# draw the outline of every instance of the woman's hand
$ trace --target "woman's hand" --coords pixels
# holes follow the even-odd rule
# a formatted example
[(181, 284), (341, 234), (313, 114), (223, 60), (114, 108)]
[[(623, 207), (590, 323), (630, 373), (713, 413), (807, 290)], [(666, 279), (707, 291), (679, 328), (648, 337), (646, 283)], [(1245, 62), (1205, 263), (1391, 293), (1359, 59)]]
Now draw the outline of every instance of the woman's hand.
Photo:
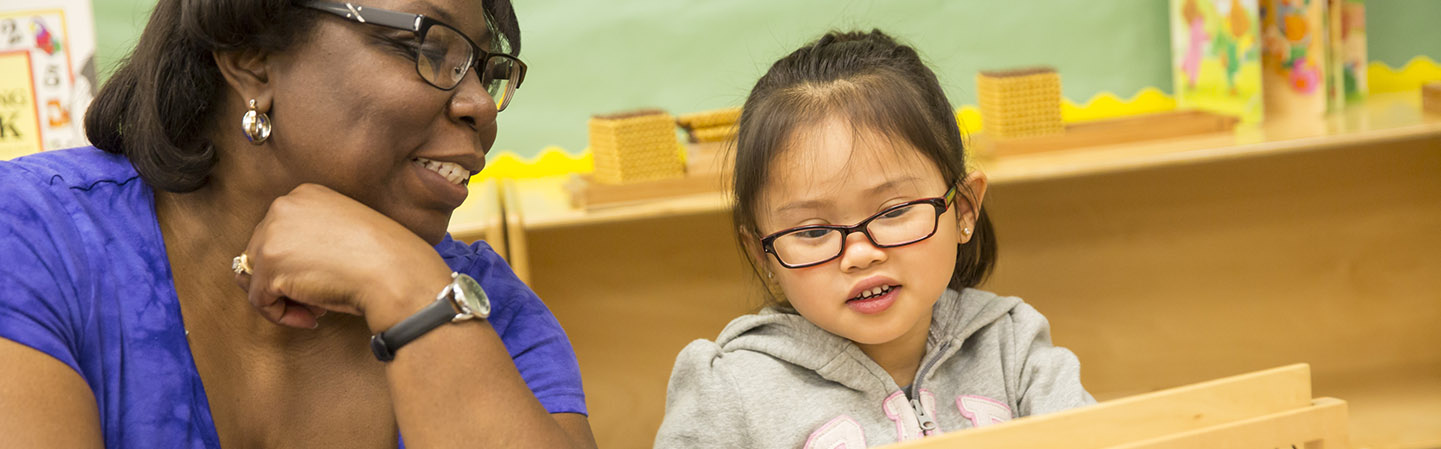
[(431, 246), (404, 226), (359, 202), (323, 186), (305, 183), (272, 203), (265, 217), (255, 229), (245, 251), (253, 273), (236, 275), (236, 283), (248, 292), (249, 301), (261, 315), (273, 322), (291, 327), (312, 328), (317, 325), (316, 318), (328, 311), (364, 315), (373, 333), (382, 331), (429, 303), (450, 281), (450, 270)]

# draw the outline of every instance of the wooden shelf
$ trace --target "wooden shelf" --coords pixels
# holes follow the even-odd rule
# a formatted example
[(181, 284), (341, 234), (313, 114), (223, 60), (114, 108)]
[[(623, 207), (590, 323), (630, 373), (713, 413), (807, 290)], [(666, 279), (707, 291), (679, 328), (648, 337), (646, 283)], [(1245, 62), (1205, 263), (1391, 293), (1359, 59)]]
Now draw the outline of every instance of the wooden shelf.
[[(1382, 369), (1365, 372), (1319, 376), (1313, 379), (1315, 395), (1343, 399), (1348, 403), (1350, 446), (1357, 449), (1433, 449), (1441, 447), (1441, 434), (1436, 431), (1441, 425), (1441, 364), (1423, 364)], [(1147, 393), (1143, 391), (1128, 390), (1113, 392), (1092, 392), (1098, 400), (1104, 402)]]
[[(1023, 298), (1049, 317), (1056, 343), (1072, 349), (1083, 362), (1082, 380), (1100, 398), (1115, 398), (1288, 363), (1310, 362), (1317, 395), (1340, 398), (1350, 403), (1352, 447), (1416, 449), (1441, 446), (1441, 319), (1441, 257), (1441, 115), (1421, 115), (1416, 95), (1387, 95), (1337, 116), (1301, 125), (1274, 124), (1218, 135), (1040, 153), (979, 162), (993, 182), (986, 204), (999, 233), (1001, 253), (997, 270), (983, 288)], [(500, 186), (509, 258), (567, 329), (580, 359), (597, 438), (604, 447), (649, 447), (663, 410), (666, 379), (678, 351), (690, 340), (714, 337), (725, 323), (759, 305), (760, 290), (734, 241), (725, 193), (693, 195), (593, 210), (572, 208), (561, 178), (507, 180)], [(474, 220), (496, 223), (494, 216), (457, 213), (452, 229), (474, 229)]]
[(492, 178), (484, 181), (470, 184), (469, 193), (464, 203), (452, 213), (449, 231), (455, 239), (467, 242), (484, 240), (504, 256), (505, 245), (504, 240), (504, 216), (498, 182)]
[(1352, 447), (1360, 449), (1368, 448), (1383, 449), (1430, 449), (1441, 448), (1441, 364), (1415, 365), (1315, 379), (1316, 394), (1346, 399), (1350, 407), (1350, 430)]
[(513, 184), (517, 192), (517, 207), (524, 211), (525, 230), (538, 230), (560, 227), (607, 223), (659, 217), (674, 216), (728, 210), (729, 200), (724, 192), (719, 192), (681, 196), (639, 203), (592, 209), (575, 208), (571, 204), (569, 193), (563, 186), (571, 180), (569, 176), (514, 180)]
[[(1413, 138), (1441, 135), (1441, 116), (1421, 113), (1419, 97), (1413, 94), (1388, 94), (1375, 96), (1366, 103), (1325, 119), (1305, 122), (1242, 126), (1233, 132), (1111, 146), (1093, 147), (979, 160), (977, 166), (987, 173), (993, 185), (1036, 181), (1240, 159), (1250, 157), (1373, 145)], [(514, 180), (520, 207), (525, 210), (525, 229), (578, 226), (724, 211), (731, 207), (727, 195), (721, 192), (680, 196), (641, 203), (587, 210), (571, 206), (569, 194), (564, 187), (569, 176)]]
[(1214, 162), (1248, 157), (1371, 145), (1413, 138), (1441, 135), (1441, 115), (1423, 113), (1420, 108), (1420, 98), (1413, 93), (1375, 95), (1365, 103), (1319, 120), (1239, 126), (1234, 132), (1102, 147), (1092, 147), (1023, 155), (980, 161), (979, 167), (985, 171), (993, 183), (1025, 182), (1190, 164)]

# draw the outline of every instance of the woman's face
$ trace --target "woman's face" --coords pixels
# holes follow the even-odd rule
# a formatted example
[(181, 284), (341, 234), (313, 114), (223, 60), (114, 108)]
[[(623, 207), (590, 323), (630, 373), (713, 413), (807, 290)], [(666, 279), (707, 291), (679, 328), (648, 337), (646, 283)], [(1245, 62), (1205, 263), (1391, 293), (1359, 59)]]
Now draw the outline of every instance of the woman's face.
[[(445, 91), (428, 84), (417, 72), (415, 59), (405, 48), (415, 40), (411, 32), (355, 22), (330, 14), (318, 13), (314, 32), (306, 41), (274, 56), (268, 79), (273, 98), (269, 112), (275, 129), (267, 146), (275, 153), (277, 176), (288, 177), (282, 185), (321, 184), (345, 194), (394, 219), (433, 244), (444, 236), (452, 211), (465, 200), (467, 179), (483, 167), (484, 157), (496, 138), (496, 107), (473, 69), (453, 90)], [(424, 15), (451, 25), (488, 50), (491, 40), (479, 0), (364, 0), (364, 7)]]
[[(938, 216), (934, 235), (910, 245), (886, 248), (876, 246), (860, 232), (849, 234), (841, 244), (840, 257), (818, 265), (794, 269), (781, 266), (772, 255), (765, 255), (765, 264), (789, 302), (802, 316), (829, 332), (866, 345), (886, 344), (905, 336), (924, 335), (929, 327), (932, 307), (944, 291), (954, 271), (959, 243), (964, 241), (954, 205)], [(817, 224), (852, 226), (892, 206), (923, 198), (942, 197), (949, 187), (936, 165), (909, 144), (865, 130), (856, 130), (840, 120), (830, 119), (793, 137), (777, 159), (762, 191), (757, 225), (763, 235), (799, 226)]]

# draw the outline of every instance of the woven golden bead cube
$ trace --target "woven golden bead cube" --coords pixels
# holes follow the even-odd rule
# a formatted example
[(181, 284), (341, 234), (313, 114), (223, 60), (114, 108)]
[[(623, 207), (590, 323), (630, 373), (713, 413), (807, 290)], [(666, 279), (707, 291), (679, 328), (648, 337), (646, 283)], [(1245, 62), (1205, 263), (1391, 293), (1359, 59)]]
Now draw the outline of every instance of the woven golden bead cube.
[(615, 114), (594, 116), (589, 121), (589, 139), (595, 165), (593, 176), (596, 181), (611, 184), (619, 184), (685, 177), (684, 164), (675, 132), (676, 120), (671, 114), (658, 110), (640, 110)]
[(1041, 136), (1063, 132), (1064, 128), (1061, 119), (1061, 87), (1059, 75), (1053, 68), (1040, 67), (1002, 71), (984, 71), (977, 75), (977, 88), (982, 118), (982, 126), (985, 133), (995, 138), (1007, 138)]

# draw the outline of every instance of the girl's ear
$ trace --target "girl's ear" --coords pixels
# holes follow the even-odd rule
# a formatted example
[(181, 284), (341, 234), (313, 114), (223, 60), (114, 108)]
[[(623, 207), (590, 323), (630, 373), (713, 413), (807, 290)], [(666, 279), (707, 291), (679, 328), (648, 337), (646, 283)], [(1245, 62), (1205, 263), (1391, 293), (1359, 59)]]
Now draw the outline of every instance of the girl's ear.
[(741, 236), (745, 254), (750, 258), (751, 264), (757, 275), (772, 298), (778, 303), (785, 303), (783, 290), (776, 279), (768, 258), (762, 248), (757, 235), (747, 229), (741, 228), (737, 230)]
[(766, 258), (759, 241), (759, 237), (749, 230), (741, 227), (737, 229), (741, 238), (743, 249), (747, 257), (749, 257), (754, 268), (764, 277), (767, 271)]
[(957, 230), (961, 238), (961, 243), (967, 243), (974, 233), (988, 183), (988, 177), (981, 170), (973, 170), (956, 187), (958, 188), (957, 209), (958, 213)]

